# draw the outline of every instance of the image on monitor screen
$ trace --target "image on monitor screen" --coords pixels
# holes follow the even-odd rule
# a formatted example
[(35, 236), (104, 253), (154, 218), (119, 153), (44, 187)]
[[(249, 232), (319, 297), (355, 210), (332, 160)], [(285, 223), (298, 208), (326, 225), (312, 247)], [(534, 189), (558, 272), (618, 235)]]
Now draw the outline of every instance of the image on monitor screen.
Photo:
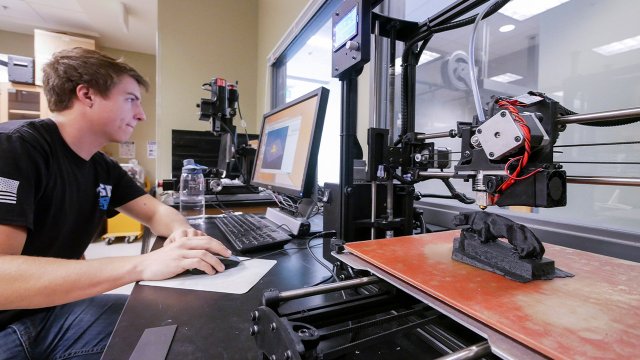
[(315, 183), (318, 151), (324, 123), (329, 90), (322, 87), (285, 104), (265, 114), (263, 120), (256, 159), (251, 184), (298, 198), (310, 197)]

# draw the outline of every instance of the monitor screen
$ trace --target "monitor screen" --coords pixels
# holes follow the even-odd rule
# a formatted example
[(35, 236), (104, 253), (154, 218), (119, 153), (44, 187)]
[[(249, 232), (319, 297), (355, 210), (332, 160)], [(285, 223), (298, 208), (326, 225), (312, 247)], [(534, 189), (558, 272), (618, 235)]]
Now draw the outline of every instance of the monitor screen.
[(260, 134), (259, 143), (251, 184), (292, 196), (300, 198), (310, 197), (315, 183), (318, 152), (325, 116), (329, 90), (322, 87), (283, 105), (265, 114)]

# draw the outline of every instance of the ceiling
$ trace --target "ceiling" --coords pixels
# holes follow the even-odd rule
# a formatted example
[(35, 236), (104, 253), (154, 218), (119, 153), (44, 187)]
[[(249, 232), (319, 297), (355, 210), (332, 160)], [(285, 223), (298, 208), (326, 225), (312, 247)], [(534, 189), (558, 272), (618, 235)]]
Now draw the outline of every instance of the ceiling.
[(93, 38), (98, 47), (106, 47), (149, 54), (156, 54), (157, 14), (157, 0), (0, 0), (0, 30), (22, 33), (33, 35), (33, 29), (39, 29), (79, 36)]

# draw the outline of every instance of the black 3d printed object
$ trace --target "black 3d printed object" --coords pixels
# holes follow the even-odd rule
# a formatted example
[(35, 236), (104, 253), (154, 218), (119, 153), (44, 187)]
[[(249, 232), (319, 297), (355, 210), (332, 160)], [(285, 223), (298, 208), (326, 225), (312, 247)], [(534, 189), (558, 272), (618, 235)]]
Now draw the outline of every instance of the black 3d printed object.
[[(525, 226), (517, 223), (505, 217), (482, 211), (461, 213), (453, 218), (453, 226), (467, 226), (461, 230), (460, 237), (454, 239), (452, 259), (505, 276), (510, 279), (522, 282), (527, 282), (540, 279), (550, 280), (556, 277), (572, 277), (572, 274), (556, 268), (553, 260), (543, 257), (545, 250), (543, 245), (533, 232)], [(498, 240), (503, 237), (510, 243)]]

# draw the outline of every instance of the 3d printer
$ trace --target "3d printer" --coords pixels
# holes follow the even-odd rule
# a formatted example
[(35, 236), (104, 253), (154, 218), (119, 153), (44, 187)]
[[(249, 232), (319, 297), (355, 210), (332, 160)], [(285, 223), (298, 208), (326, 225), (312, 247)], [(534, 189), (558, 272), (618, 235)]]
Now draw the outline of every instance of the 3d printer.
[[(454, 130), (432, 134), (415, 131), (415, 70), (421, 54), (434, 34), (473, 24), (497, 11), (509, 1), (496, 1), (477, 15), (461, 18), (488, 1), (457, 1), (422, 23), (417, 23), (383, 16), (370, 11), (381, 2), (346, 0), (333, 15), (333, 75), (341, 80), (343, 95), (342, 107), (341, 144), (342, 165), (338, 190), (340, 199), (337, 205), (337, 240), (332, 242), (333, 250), (340, 250), (340, 244), (364, 239), (368, 231), (353, 231), (354, 223), (370, 228), (370, 239), (413, 233), (412, 222), (403, 221), (408, 214), (396, 208), (398, 193), (410, 202), (420, 198), (420, 194), (410, 190), (418, 182), (433, 179), (443, 181), (451, 194), (442, 196), (468, 204), (475, 203), (481, 207), (518, 205), (547, 208), (565, 206), (567, 201), (567, 182), (639, 184), (625, 179), (570, 177), (553, 158), (553, 149), (559, 135), (568, 124), (587, 123), (594, 125), (627, 123), (638, 120), (639, 110), (634, 109), (592, 114), (575, 114), (544, 94), (534, 91), (515, 97), (498, 97), (474, 119), (461, 119)], [(365, 295), (387, 296), (388, 288), (367, 274), (346, 266), (337, 276), (343, 281), (330, 285), (279, 293), (266, 293), (263, 306), (253, 312), (254, 326), (252, 332), (263, 356), (282, 356), (289, 359), (337, 358), (351, 351), (362, 351), (384, 336), (395, 337), (408, 322), (392, 322), (393, 318), (409, 311), (400, 298), (394, 300), (399, 308), (391, 309), (381, 306), (364, 315), (365, 301), (376, 304), (379, 299), (366, 299)], [(357, 78), (370, 57), (370, 33), (390, 39), (389, 65), (395, 63), (395, 41), (405, 42), (405, 50), (402, 56), (401, 123), (398, 139), (390, 139), (390, 130), (379, 128), (369, 129), (368, 184), (354, 184), (352, 164), (356, 114)], [(439, 354), (448, 354), (452, 358), (491, 358), (487, 342), (476, 344), (474, 339), (464, 341), (437, 327), (435, 334), (422, 330), (422, 340), (437, 349)], [(461, 142), (461, 158), (450, 173), (443, 171), (452, 167), (451, 150), (439, 148), (430, 140), (444, 137), (459, 138)], [(316, 307), (292, 310), (289, 301), (331, 292), (342, 291), (337, 300), (329, 298)], [(476, 199), (471, 199), (455, 189), (451, 182), (452, 177), (470, 181)], [(430, 322), (430, 309), (415, 309), (416, 313), (412, 320)], [(368, 194), (372, 210), (369, 215), (356, 210)], [(387, 189), (386, 201), (377, 201), (381, 186)], [(347, 303), (349, 298), (364, 302), (356, 305)], [(358, 337), (366, 332), (362, 329), (373, 331), (365, 338)], [(387, 211), (375, 209), (382, 203)], [(346, 290), (352, 291), (351, 297), (344, 295)], [(402, 186), (410, 191), (398, 191)], [(419, 354), (428, 355), (423, 348)]]

